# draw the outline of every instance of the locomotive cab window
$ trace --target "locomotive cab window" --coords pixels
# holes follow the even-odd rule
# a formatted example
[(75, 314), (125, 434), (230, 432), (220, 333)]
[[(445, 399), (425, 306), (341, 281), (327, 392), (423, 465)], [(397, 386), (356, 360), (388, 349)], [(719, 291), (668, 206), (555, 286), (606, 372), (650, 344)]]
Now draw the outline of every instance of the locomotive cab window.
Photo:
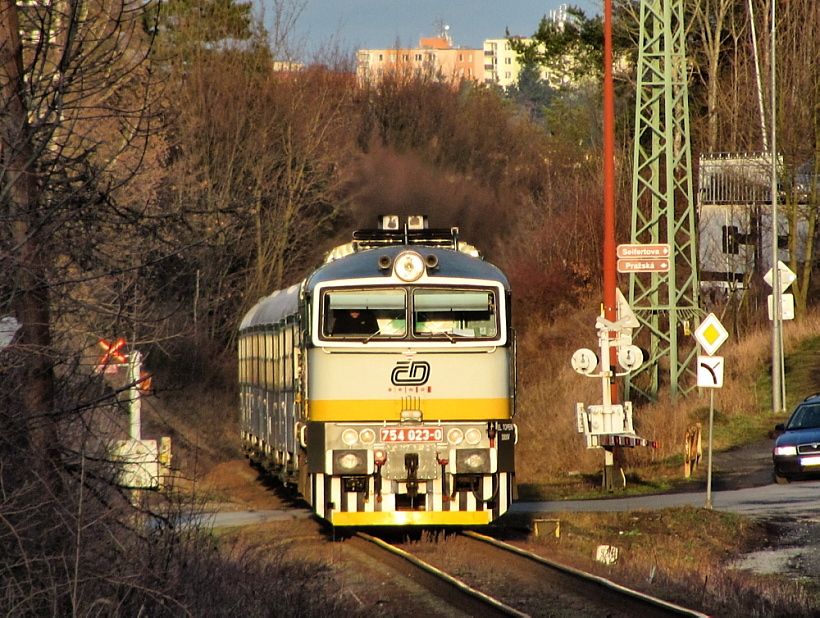
[(393, 289), (329, 290), (324, 294), (322, 324), (322, 335), (327, 338), (339, 339), (352, 338), (378, 339), (385, 338), (400, 338), (406, 335), (406, 296), (403, 290)]
[(447, 289), (443, 290), (420, 288), (413, 292), (413, 334), (419, 338), (474, 339), (486, 339), (497, 338), (499, 331), (498, 326), (497, 307), (494, 291), (469, 289)]

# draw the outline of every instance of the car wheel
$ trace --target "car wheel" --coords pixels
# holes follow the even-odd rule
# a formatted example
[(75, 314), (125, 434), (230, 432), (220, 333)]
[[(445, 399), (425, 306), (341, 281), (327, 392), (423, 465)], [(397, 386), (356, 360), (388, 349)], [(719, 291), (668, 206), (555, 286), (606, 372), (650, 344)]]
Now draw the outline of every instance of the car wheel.
[(781, 484), (782, 485), (791, 483), (790, 482), (790, 478), (775, 471), (774, 474), (774, 479), (777, 484)]

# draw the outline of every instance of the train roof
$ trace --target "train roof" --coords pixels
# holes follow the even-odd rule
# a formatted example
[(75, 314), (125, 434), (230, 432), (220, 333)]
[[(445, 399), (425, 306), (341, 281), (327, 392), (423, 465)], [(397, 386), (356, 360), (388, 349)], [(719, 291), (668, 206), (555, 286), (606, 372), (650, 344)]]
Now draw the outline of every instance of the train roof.
[(286, 316), (295, 314), (297, 311), (301, 284), (296, 284), (285, 289), (275, 291), (271, 295), (264, 297), (246, 313), (241, 322), (239, 328), (241, 330), (257, 325), (277, 323)]
[(391, 264), (398, 254), (408, 250), (415, 251), (424, 257), (435, 256), (437, 263), (436, 267), (427, 271), (429, 279), (442, 278), (456, 278), (483, 279), (502, 283), (505, 289), (509, 289), (509, 283), (505, 275), (495, 266), (479, 257), (473, 252), (468, 253), (450, 248), (434, 247), (419, 245), (392, 245), (362, 250), (330, 261), (312, 273), (306, 280), (306, 289), (311, 292), (318, 283), (340, 279), (363, 278), (384, 279), (391, 277), (392, 269), (386, 269), (380, 266), (380, 258), (386, 256)]

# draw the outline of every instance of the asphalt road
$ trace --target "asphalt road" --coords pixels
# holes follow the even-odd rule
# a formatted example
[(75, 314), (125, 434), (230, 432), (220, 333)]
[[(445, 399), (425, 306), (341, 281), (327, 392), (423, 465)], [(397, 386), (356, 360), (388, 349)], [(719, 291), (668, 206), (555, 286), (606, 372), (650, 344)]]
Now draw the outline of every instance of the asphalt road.
[[(768, 518), (777, 517), (787, 517), (799, 519), (817, 519), (820, 515), (820, 481), (800, 481), (785, 485), (772, 484), (747, 488), (712, 492), (712, 509), (736, 513), (752, 517)], [(652, 510), (681, 506), (706, 507), (707, 491), (592, 500), (579, 500), (513, 503), (510, 513), (602, 512), (611, 511)]]
[[(820, 481), (800, 481), (785, 485), (773, 484), (747, 488), (712, 492), (712, 509), (736, 513), (755, 518), (770, 518), (819, 519), (820, 515)], [(604, 499), (531, 502), (516, 502), (512, 506), (509, 513), (546, 514), (566, 512), (599, 512), (645, 510), (655, 510), (681, 506), (706, 507), (706, 491), (693, 492)], [(199, 523), (208, 527), (227, 527), (306, 518), (310, 517), (310, 511), (303, 509), (247, 511), (208, 513), (201, 515)]]

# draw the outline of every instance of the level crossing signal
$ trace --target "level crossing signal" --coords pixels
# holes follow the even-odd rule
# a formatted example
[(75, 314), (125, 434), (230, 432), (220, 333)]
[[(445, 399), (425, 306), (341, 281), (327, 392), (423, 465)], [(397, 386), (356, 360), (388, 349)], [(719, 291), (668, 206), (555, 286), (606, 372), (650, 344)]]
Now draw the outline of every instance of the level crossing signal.
[(99, 358), (97, 364), (97, 372), (113, 373), (117, 371), (117, 366), (128, 363), (128, 357), (123, 350), (127, 342), (123, 338), (119, 338), (113, 343), (101, 338), (97, 343), (104, 352)]

